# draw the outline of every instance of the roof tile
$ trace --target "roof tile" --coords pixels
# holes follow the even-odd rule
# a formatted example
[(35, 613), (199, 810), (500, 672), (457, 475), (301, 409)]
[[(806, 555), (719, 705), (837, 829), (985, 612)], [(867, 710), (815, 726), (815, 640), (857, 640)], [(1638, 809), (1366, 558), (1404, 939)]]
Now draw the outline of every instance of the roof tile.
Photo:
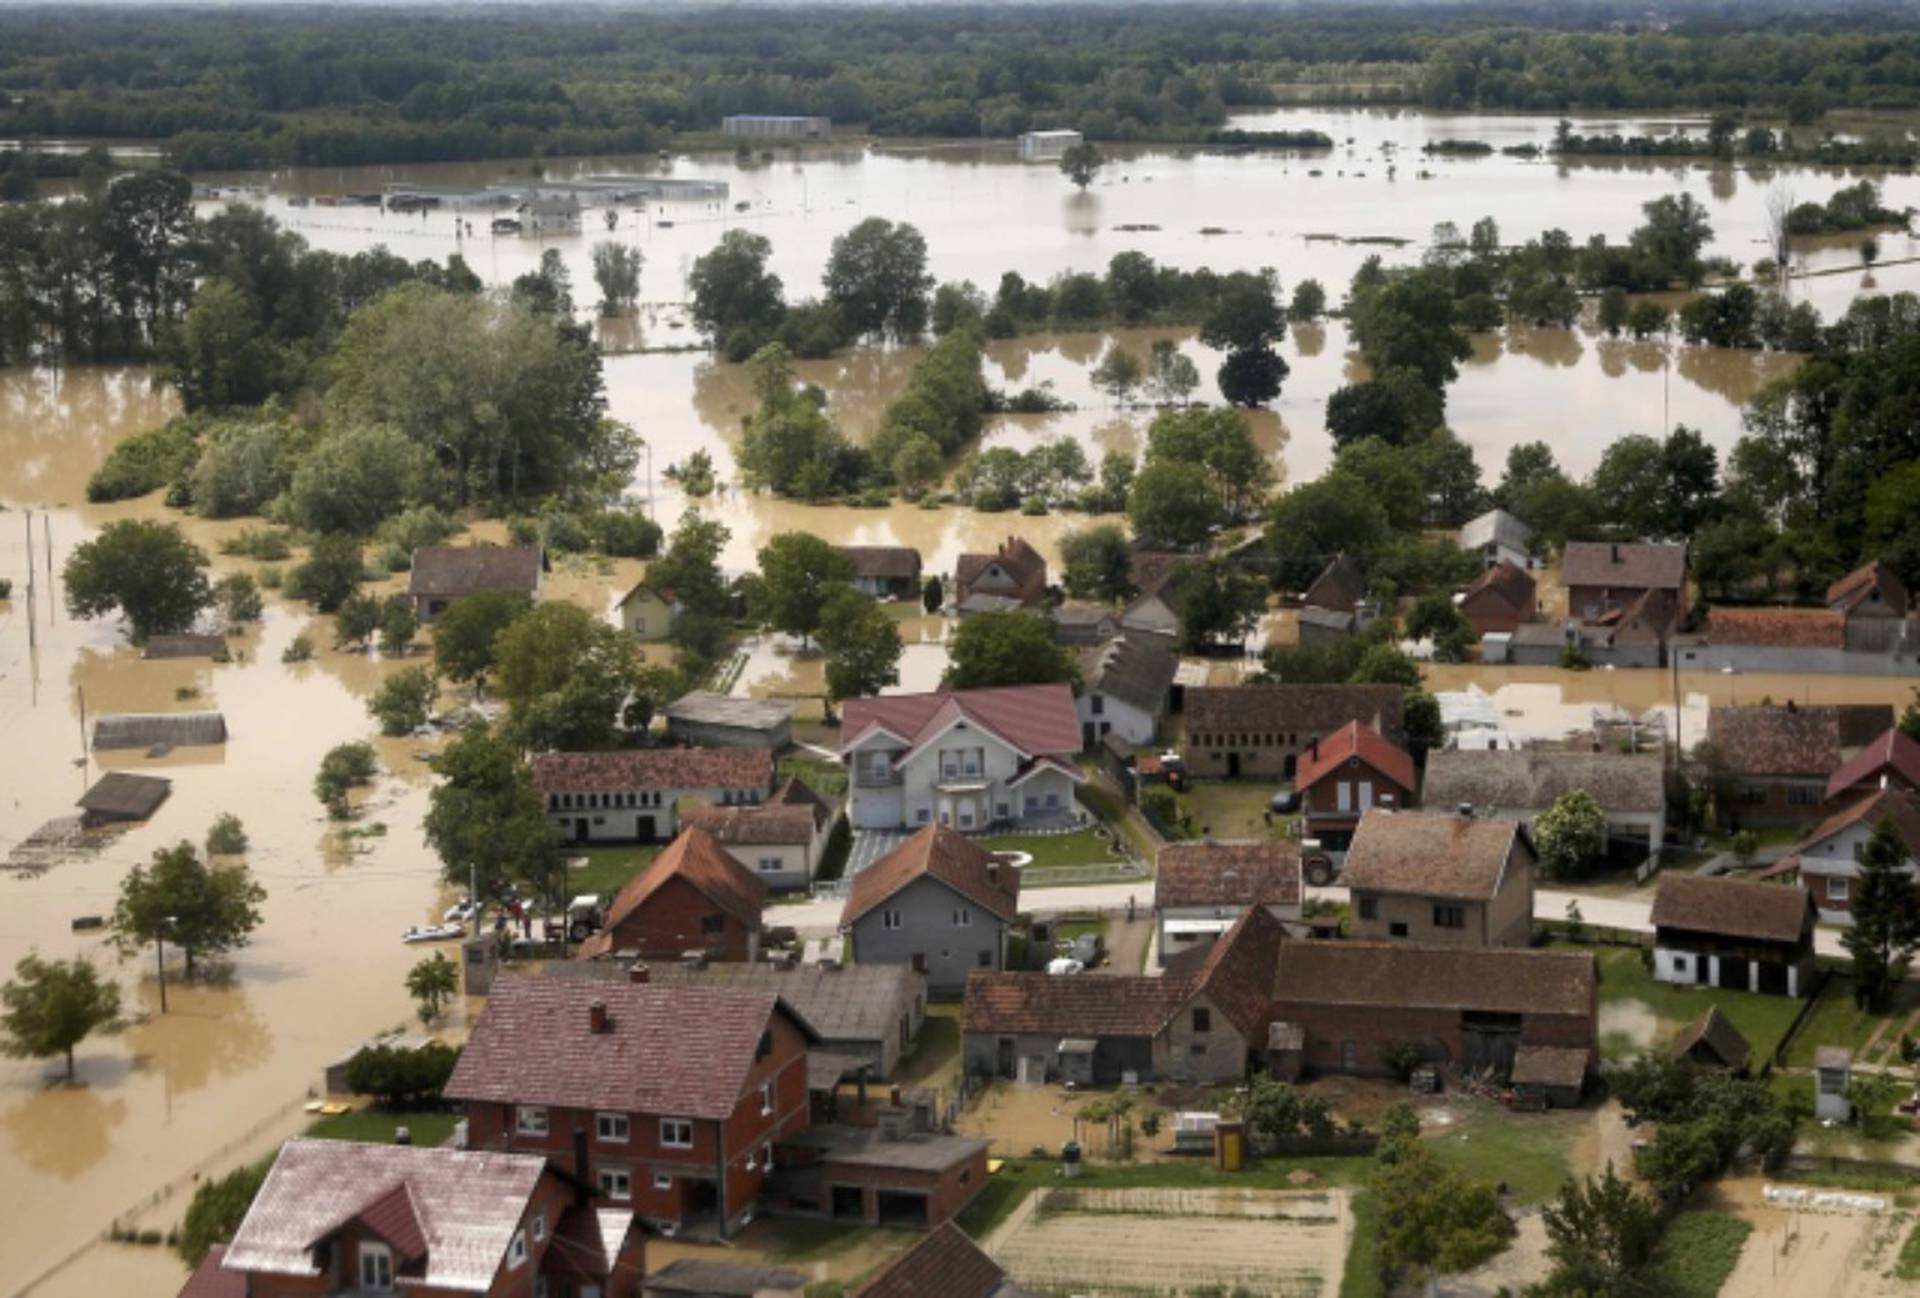
[(1666, 928), (1786, 943), (1797, 942), (1813, 923), (1811, 895), (1797, 885), (1779, 885), (1730, 878), (1685, 874), (1662, 874), (1650, 919), (1656, 929)]
[(1415, 786), (1415, 774), (1411, 755), (1370, 728), (1355, 720), (1329, 736), (1319, 739), (1299, 760), (1296, 773), (1296, 787), (1304, 791), (1355, 758), (1389, 779), (1404, 792), (1411, 793)]
[(1158, 909), (1203, 906), (1299, 905), (1301, 897), (1301, 858), (1298, 844), (1285, 840), (1241, 840), (1169, 843), (1159, 848), (1155, 868), (1154, 908)]
[(1688, 552), (1684, 545), (1631, 543), (1569, 542), (1563, 550), (1560, 579), (1566, 587), (1605, 587), (1619, 591), (1648, 588), (1678, 590), (1684, 585)]
[(1020, 871), (997, 861), (994, 855), (961, 834), (944, 826), (929, 824), (854, 877), (841, 918), (841, 927), (851, 927), (856, 921), (919, 878), (929, 876), (1008, 922), (1018, 913)]
[(413, 552), (408, 592), (413, 595), (457, 597), (483, 592), (532, 593), (537, 590), (545, 562), (544, 551), (538, 546), (473, 545), (465, 546), (436, 545), (419, 547)]
[(847, 699), (842, 708), (843, 753), (876, 725), (916, 747), (956, 717), (972, 722), (1027, 755), (1054, 754), (1070, 758), (1080, 750), (1081, 735), (1071, 687), (1062, 683)]
[(536, 754), (531, 761), (533, 783), (538, 792), (597, 792), (664, 789), (729, 788), (768, 789), (772, 786), (774, 769), (771, 750), (757, 748), (660, 748), (593, 752), (557, 752)]
[(1592, 1013), (1596, 986), (1595, 964), (1591, 954), (1515, 948), (1446, 947), (1350, 941), (1302, 941), (1283, 944), (1274, 989), (1275, 1002), (1358, 1007), (1464, 1009), (1492, 1012), (1586, 1016)]
[(1364, 812), (1341, 872), (1343, 881), (1350, 889), (1483, 901), (1493, 898), (1514, 857), (1522, 869), (1531, 865), (1532, 856), (1517, 821), (1426, 812), (1390, 811), (1377, 808)]

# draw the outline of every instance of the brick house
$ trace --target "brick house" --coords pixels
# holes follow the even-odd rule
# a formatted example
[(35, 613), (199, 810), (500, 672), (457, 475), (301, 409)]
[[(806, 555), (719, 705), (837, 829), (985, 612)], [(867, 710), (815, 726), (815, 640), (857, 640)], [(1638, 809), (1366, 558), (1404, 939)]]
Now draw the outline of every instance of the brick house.
[(1711, 747), (1715, 795), (1721, 823), (1733, 829), (1767, 828), (1812, 821), (1818, 816), (1830, 775), (1844, 764), (1841, 708), (1828, 706), (1801, 706), (1790, 701), (1784, 706), (1760, 705), (1711, 708), (1708, 719), (1708, 740)]
[(791, 889), (808, 887), (820, 865), (838, 811), (796, 776), (783, 783), (766, 802), (758, 804), (690, 807), (681, 815), (684, 826), (702, 830), (771, 889)]
[(1831, 584), (1825, 595), (1825, 606), (1845, 617), (1845, 648), (1856, 651), (1886, 652), (1904, 644), (1907, 638), (1908, 593), (1898, 576), (1876, 559), (1864, 565)]
[(962, 553), (956, 561), (952, 601), (961, 613), (999, 610), (1037, 605), (1045, 598), (1047, 583), (1048, 565), (1038, 551), (1022, 538), (1010, 536), (993, 554)]
[(1301, 684), (1187, 688), (1184, 693), (1185, 736), (1183, 750), (1188, 773), (1198, 777), (1294, 781), (1301, 757), (1314, 742), (1357, 720), (1397, 745), (1404, 739), (1403, 713), (1405, 692), (1400, 686)]
[(1795, 996), (1807, 994), (1814, 969), (1813, 933), (1815, 922), (1814, 901), (1802, 887), (1739, 879), (1683, 874), (1663, 874), (1650, 918), (1654, 927), (1653, 976), (1657, 981)]
[(1032, 1298), (1006, 1280), (1006, 1272), (956, 1226), (949, 1224), (931, 1233), (896, 1258), (855, 1293), (854, 1298)]
[(581, 753), (539, 753), (531, 759), (532, 780), (551, 820), (570, 842), (652, 842), (673, 838), (679, 831), (678, 803), (685, 797), (722, 806), (763, 802), (773, 788), (774, 764), (770, 750), (742, 748), (660, 748)]
[(1483, 570), (1468, 588), (1458, 606), (1478, 637), (1493, 633), (1510, 633), (1523, 623), (1532, 621), (1536, 611), (1536, 584), (1531, 574), (1507, 559), (1502, 559)]
[(876, 598), (907, 600), (920, 598), (922, 558), (918, 550), (905, 546), (839, 546), (834, 549), (852, 563), (854, 568), (853, 585), (862, 592)]
[(505, 546), (493, 545), (456, 546), (435, 545), (416, 548), (412, 554), (407, 593), (419, 622), (430, 623), (460, 598), (479, 593), (517, 594), (538, 601), (548, 563), (544, 549), (536, 545)]
[(1270, 1015), (1276, 1035), (1296, 1038), (1308, 1072), (1379, 1074), (1389, 1071), (1379, 1058), (1382, 1047), (1401, 1042), (1420, 1043), (1430, 1060), (1471, 1068), (1490, 1067), (1505, 1075), (1522, 1046), (1586, 1050), (1589, 1063), (1598, 1058), (1597, 971), (1592, 955), (1519, 948), (1432, 947), (1392, 942), (1285, 942), (1274, 979)]
[(1910, 792), (1920, 791), (1920, 743), (1895, 726), (1887, 730), (1849, 759), (1829, 776), (1825, 791), (1825, 804), (1830, 809), (1840, 809), (1860, 798), (1887, 788), (1901, 789)]
[(1330, 851), (1345, 851), (1362, 816), (1371, 807), (1405, 808), (1412, 800), (1417, 779), (1411, 755), (1370, 728), (1355, 720), (1326, 737), (1311, 742), (1296, 768), (1295, 785), (1300, 794), (1308, 835)]
[(464, 1105), (471, 1148), (539, 1155), (599, 1193), (602, 1201), (664, 1228), (715, 1226), (727, 1235), (749, 1216), (773, 1168), (775, 1142), (804, 1130), (809, 1122), (807, 1051), (820, 1040), (811, 1027), (774, 992), (507, 975), (497, 981), (443, 1094)]
[(579, 948), (579, 957), (590, 960), (618, 952), (652, 960), (676, 959), (694, 951), (718, 961), (751, 961), (757, 959), (768, 886), (701, 828), (690, 826), (619, 891), (608, 911), (605, 928), (586, 939)]
[(1860, 860), (1879, 823), (1890, 820), (1905, 847), (1907, 857), (1900, 868), (1910, 879), (1920, 877), (1920, 796), (1911, 790), (1893, 785), (1858, 797), (1812, 830), (1775, 868), (1784, 873), (1796, 872), (1813, 901), (1821, 922), (1850, 924), (1853, 897), (1861, 871)]
[(1006, 968), (1009, 931), (1018, 911), (1020, 873), (965, 837), (942, 826), (928, 826), (854, 876), (841, 914), (840, 929), (851, 936), (852, 958), (863, 964), (907, 964), (926, 975), (930, 995), (958, 996), (973, 970), (998, 970)]
[(1532, 936), (1535, 854), (1526, 830), (1516, 821), (1427, 812), (1388, 811), (1375, 808), (1363, 816), (1340, 873), (1353, 901), (1352, 932), (1356, 938), (1453, 946), (1528, 946)]
[(1283, 922), (1300, 922), (1302, 915), (1301, 853), (1298, 844), (1288, 840), (1209, 841), (1165, 843), (1157, 854), (1154, 882), (1157, 960), (1163, 967), (1184, 954), (1206, 948), (1232, 927), (1246, 910), (1258, 905)]
[(1687, 560), (1686, 546), (1677, 544), (1569, 542), (1562, 553), (1561, 579), (1569, 594), (1569, 616), (1593, 622), (1610, 610), (1623, 609), (1651, 590), (1667, 593), (1676, 608), (1684, 607)]
[(532, 1298), (537, 1294), (599, 1294), (607, 1298), (638, 1298), (644, 1265), (644, 1236), (628, 1207), (599, 1199), (540, 1156), (295, 1138), (284, 1145), (218, 1266), (253, 1298), (306, 1298), (310, 1295), (404, 1293), (436, 1298), (480, 1294), (495, 1298)]

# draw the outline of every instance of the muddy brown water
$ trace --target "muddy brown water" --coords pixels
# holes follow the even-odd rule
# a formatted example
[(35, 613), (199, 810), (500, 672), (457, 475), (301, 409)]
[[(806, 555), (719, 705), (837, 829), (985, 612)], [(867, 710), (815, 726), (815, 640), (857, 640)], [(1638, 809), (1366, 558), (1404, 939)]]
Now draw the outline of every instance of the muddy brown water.
[[(0, 849), (62, 814), (103, 769), (155, 769), (174, 783), (152, 823), (127, 831), (98, 854), (26, 879), (0, 875), (0, 971), (28, 952), (93, 959), (122, 985), (133, 1026), (80, 1047), (78, 1086), (53, 1085), (57, 1064), (0, 1060), (0, 1291), (14, 1292), (87, 1245), (113, 1221), (174, 1190), (142, 1224), (170, 1225), (196, 1172), (218, 1172), (298, 1127), (298, 1107), (329, 1058), (411, 1015), (400, 977), (422, 953), (398, 941), (401, 929), (436, 916), (447, 896), (418, 827), (426, 804), (425, 744), (380, 740), (382, 772), (359, 817), (389, 830), (345, 842), (327, 826), (309, 784), (326, 748), (374, 734), (363, 701), (395, 664), (333, 650), (327, 624), (276, 599), (230, 663), (140, 661), (115, 625), (69, 620), (45, 582), (42, 526), (50, 523), (55, 563), (110, 519), (169, 515), (155, 500), (88, 506), (83, 484), (116, 440), (165, 420), (177, 403), (141, 368), (0, 371), (0, 573), (15, 580), (15, 599), (0, 606), (0, 717), (7, 743)], [(817, 282), (832, 236), (867, 214), (911, 219), (928, 234), (935, 274), (991, 284), (1009, 265), (1034, 278), (1099, 267), (1128, 247), (1180, 266), (1276, 267), (1288, 285), (1311, 273), (1337, 291), (1371, 248), (1306, 239), (1319, 231), (1425, 240), (1433, 221), (1497, 213), (1510, 240), (1553, 226), (1623, 237), (1648, 199), (1683, 187), (1710, 205), (1722, 252), (1752, 259), (1767, 185), (1751, 175), (1666, 167), (1569, 168), (1505, 158), (1426, 163), (1410, 151), (1424, 137), (1538, 138), (1552, 127), (1540, 119), (1303, 112), (1285, 118), (1356, 140), (1323, 160), (1220, 157), (1168, 150), (1129, 153), (1081, 197), (1049, 167), (1021, 166), (999, 145), (885, 150), (838, 146), (743, 169), (723, 155), (672, 163), (674, 175), (725, 177), (749, 210), (624, 212), (617, 233), (648, 253), (644, 295), (654, 303), (608, 339), (622, 348), (684, 341), (684, 272), (729, 223), (749, 223), (774, 239), (777, 269), (797, 297)], [(1609, 341), (1578, 329), (1482, 338), (1450, 396), (1450, 418), (1492, 477), (1513, 442), (1546, 439), (1572, 469), (1589, 468), (1607, 440), (1625, 431), (1658, 431), (1662, 402), (1725, 447), (1737, 433), (1740, 403), (1793, 360)], [(252, 840), (249, 863), (269, 892), (262, 929), (222, 981), (174, 987), (161, 1017), (150, 952), (125, 963), (71, 920), (109, 911), (124, 872), (168, 842), (199, 838), (222, 811), (240, 814)], [(440, 258), (459, 247), (490, 282), (505, 282), (538, 260), (537, 240), (452, 239), (450, 217), (287, 205), (286, 197), (377, 187), (389, 178), (469, 185), (513, 178), (514, 165), (278, 173), (258, 177), (266, 206), (321, 246), (349, 250), (384, 242), (403, 256)], [(696, 505), (733, 528), (724, 562), (743, 569), (772, 534), (797, 528), (846, 543), (906, 543), (923, 550), (931, 572), (1017, 531), (1051, 554), (1076, 517), (990, 516), (963, 510), (817, 508), (731, 491)], [(726, 468), (748, 398), (740, 369), (688, 352), (609, 357), (609, 402), (651, 442), (657, 510), (669, 525), (687, 506), (658, 471), (702, 446)], [(1076, 437), (1092, 452), (1140, 447), (1147, 413), (1113, 408), (1086, 379), (1107, 339), (1084, 333), (994, 343), (988, 376), (1001, 387), (1052, 384), (1078, 411), (994, 420), (986, 441), (1025, 447), (1057, 434)], [(1284, 350), (1295, 370), (1276, 409), (1254, 415), (1256, 434), (1285, 478), (1312, 477), (1329, 457), (1321, 413), (1327, 392), (1362, 373), (1339, 324), (1291, 331)], [(1588, 717), (1601, 699), (1661, 706), (1671, 684), (1657, 673), (1484, 675), (1437, 668), (1435, 684), (1532, 690), (1501, 701), (1546, 728)], [(81, 696), (88, 712), (217, 708), (229, 718), (228, 744), (164, 757), (84, 753)], [(847, 431), (864, 437), (912, 368), (914, 349), (864, 349), (799, 368), (826, 388)], [(164, 1253), (97, 1247), (34, 1292), (168, 1291), (180, 1270)], [(1734, 677), (1682, 681), (1685, 690), (1705, 698), (1907, 698), (1906, 683)], [(565, 565), (555, 592), (603, 612), (643, 567)], [(748, 666), (755, 692), (812, 689), (818, 664), (772, 644)], [(604, 228), (590, 211), (586, 233), (559, 240), (583, 304), (594, 294), (585, 261)], [(942, 627), (909, 620), (911, 684), (936, 667)], [(1186, 331), (1131, 331), (1121, 342), (1140, 351), (1169, 335), (1210, 373), (1215, 363)], [(1810, 280), (1807, 290), (1829, 312), (1859, 289), (1854, 275)], [(40, 567), (29, 648), (24, 513), (30, 507)], [(208, 550), (245, 524), (181, 520)], [(284, 666), (279, 655), (301, 633), (321, 649), (314, 663)], [(1801, 196), (1824, 196), (1847, 178), (1799, 175)], [(1920, 284), (1909, 268), (1883, 267), (1880, 292)], [(1920, 201), (1920, 181), (1892, 178), (1888, 202)], [(619, 162), (551, 163), (554, 173), (616, 171)], [(1812, 249), (1810, 265), (1844, 265), (1846, 249)], [(1883, 242), (1889, 261), (1914, 251), (1898, 235)], [(1417, 247), (1377, 249), (1392, 263), (1417, 257)]]

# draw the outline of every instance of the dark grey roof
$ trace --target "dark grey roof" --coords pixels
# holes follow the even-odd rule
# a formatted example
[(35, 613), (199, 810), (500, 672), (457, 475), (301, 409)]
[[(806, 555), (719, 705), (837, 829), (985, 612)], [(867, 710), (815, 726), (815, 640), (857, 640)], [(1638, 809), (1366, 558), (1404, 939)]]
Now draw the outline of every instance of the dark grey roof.
[(227, 730), (223, 715), (217, 712), (184, 712), (176, 713), (122, 714), (102, 716), (95, 721), (92, 746), (97, 750), (143, 748), (162, 746), (182, 747), (221, 744), (227, 740)]
[(859, 1166), (933, 1172), (944, 1171), (991, 1147), (988, 1140), (952, 1135), (915, 1133), (888, 1140), (878, 1128), (832, 1124), (811, 1128), (779, 1143), (817, 1151), (828, 1161)]
[(87, 790), (77, 805), (87, 812), (126, 819), (145, 820), (170, 795), (171, 781), (164, 778), (116, 771), (106, 773)]
[(417, 596), (439, 596), (456, 597), (483, 592), (533, 593), (538, 589), (541, 572), (547, 567), (543, 548), (533, 545), (508, 546), (490, 545), (460, 546), (438, 545), (418, 547), (413, 554), (408, 593)]
[(1086, 651), (1080, 656), (1084, 689), (1104, 693), (1153, 715), (1159, 715), (1180, 664), (1161, 637), (1131, 637), (1121, 636)]
[(1530, 748), (1522, 751), (1440, 751), (1429, 754), (1423, 794), (1424, 804), (1445, 810), (1467, 802), (1480, 814), (1534, 814), (1545, 810), (1563, 793), (1581, 788), (1591, 793), (1607, 812), (1657, 812), (1665, 810), (1665, 766), (1660, 754), (1630, 754)]
[(799, 1291), (805, 1288), (806, 1280), (799, 1272), (757, 1265), (696, 1259), (680, 1259), (644, 1277), (644, 1292), (652, 1298), (751, 1298), (766, 1289)]
[(791, 720), (794, 710), (791, 704), (763, 699), (740, 698), (697, 690), (666, 706), (664, 713), (669, 720), (759, 730), (775, 729)]
[(176, 634), (151, 636), (144, 645), (142, 657), (149, 659), (190, 658), (194, 657), (223, 658), (229, 654), (226, 639), (220, 635)]
[[(677, 964), (649, 966), (648, 981), (661, 985), (691, 984), (745, 991), (774, 991), (812, 1025), (824, 1041), (868, 1041), (888, 1038), (897, 1032), (901, 1014), (909, 1009), (923, 989), (925, 976), (904, 963), (851, 965), (829, 970), (815, 964), (783, 970), (770, 962), (713, 962), (698, 970)], [(625, 982), (629, 971), (604, 962), (575, 962), (550, 966), (550, 971)]]

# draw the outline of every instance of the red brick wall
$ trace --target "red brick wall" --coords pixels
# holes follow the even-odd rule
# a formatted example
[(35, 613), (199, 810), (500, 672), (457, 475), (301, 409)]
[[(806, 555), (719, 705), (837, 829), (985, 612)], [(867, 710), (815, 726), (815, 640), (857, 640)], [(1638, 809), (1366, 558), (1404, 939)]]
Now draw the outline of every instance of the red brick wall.
[(1852, 895), (1859, 885), (1858, 879), (1846, 880), (1849, 885), (1847, 897), (1835, 900), (1829, 893), (1830, 878), (1823, 875), (1814, 875), (1803, 872), (1802, 879), (1818, 908), (1824, 911), (1838, 911), (1850, 913)]
[[(726, 1207), (729, 1217), (738, 1213), (758, 1198), (768, 1172), (761, 1150), (774, 1141), (801, 1133), (809, 1126), (810, 1112), (806, 1073), (806, 1039), (786, 1017), (775, 1016), (773, 1049), (769, 1057), (757, 1061), (749, 1074), (740, 1103), (726, 1123), (727, 1184)], [(773, 1113), (764, 1114), (761, 1087), (769, 1082), (773, 1088)], [(751, 1172), (745, 1166), (750, 1160), (756, 1165)]]
[[(1357, 825), (1362, 812), (1359, 786), (1364, 783), (1372, 789), (1372, 805), (1410, 806), (1412, 800), (1407, 792), (1363, 762), (1357, 767), (1341, 766), (1327, 773), (1305, 792), (1304, 802), (1310, 831), (1318, 832), (1331, 829), (1352, 828)], [(1345, 780), (1354, 785), (1348, 811), (1338, 809), (1338, 784)], [(1387, 797), (1393, 798), (1389, 805), (1382, 801)]]
[[(686, 880), (677, 877), (667, 881), (613, 930), (614, 950), (639, 949), (644, 959), (677, 959), (688, 950), (704, 950), (714, 959), (742, 962), (751, 958), (751, 935), (759, 929), (757, 921), (751, 929), (721, 909)], [(703, 919), (716, 914), (722, 917), (722, 932), (716, 935), (703, 932)]]
[[(1444, 1045), (1451, 1060), (1458, 1062), (1466, 1053), (1460, 1010), (1382, 1009), (1365, 1010), (1279, 1000), (1272, 1009), (1273, 1020), (1300, 1023), (1306, 1027), (1305, 1064), (1311, 1072), (1344, 1072), (1342, 1042), (1352, 1040), (1357, 1048), (1356, 1072), (1383, 1074), (1378, 1051), (1389, 1042), (1437, 1040)], [(1597, 1024), (1594, 1015), (1580, 1016), (1529, 1015), (1523, 1020), (1521, 1041), (1525, 1044), (1582, 1047), (1597, 1051)]]
[(940, 1172), (847, 1165), (828, 1159), (821, 1166), (822, 1184), (858, 1185), (868, 1190), (865, 1207), (870, 1222), (877, 1218), (877, 1198), (873, 1192), (881, 1190), (927, 1193), (928, 1197), (928, 1227), (937, 1226), (952, 1218), (984, 1188), (987, 1178), (987, 1151), (983, 1148), (970, 1157)]
[(1503, 598), (1491, 590), (1482, 590), (1463, 601), (1459, 607), (1477, 635), (1492, 633), (1512, 633), (1526, 619), (1525, 610), (1516, 609)]

